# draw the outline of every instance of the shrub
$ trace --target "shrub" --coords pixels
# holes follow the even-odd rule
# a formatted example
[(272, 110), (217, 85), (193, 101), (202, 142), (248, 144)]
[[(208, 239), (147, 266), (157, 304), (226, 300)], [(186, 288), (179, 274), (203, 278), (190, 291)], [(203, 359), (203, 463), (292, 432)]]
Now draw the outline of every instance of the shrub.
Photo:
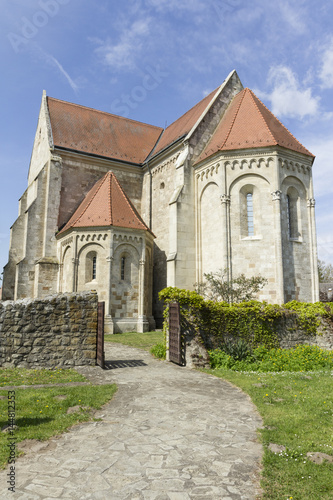
[(278, 348), (268, 349), (264, 346), (260, 346), (255, 349), (244, 359), (240, 361), (220, 349), (209, 351), (211, 368), (227, 368), (232, 370), (241, 371), (275, 372), (288, 371), (298, 372), (307, 371), (312, 371), (329, 369), (333, 369), (333, 352), (322, 349), (316, 346), (304, 345), (300, 345), (295, 348), (289, 349), (282, 349)]
[(156, 357), (162, 359), (166, 359), (166, 347), (164, 343), (158, 343), (150, 349), (150, 353), (154, 355)]

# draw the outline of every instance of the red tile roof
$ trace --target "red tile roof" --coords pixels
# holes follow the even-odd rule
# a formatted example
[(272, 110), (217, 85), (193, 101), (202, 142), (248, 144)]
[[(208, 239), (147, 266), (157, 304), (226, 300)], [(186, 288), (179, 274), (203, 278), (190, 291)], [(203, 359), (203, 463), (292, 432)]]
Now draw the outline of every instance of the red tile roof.
[(191, 131), (191, 130), (198, 120), (209, 104), (213, 99), (220, 88), (220, 87), (209, 94), (203, 99), (178, 119), (165, 129), (157, 145), (155, 150), (153, 152), (153, 156), (171, 144)]
[(47, 100), (51, 123), (54, 145), (60, 147), (68, 149), (129, 162), (141, 165), (152, 150), (163, 130), (162, 128), (142, 123), (104, 112), (48, 97)]
[(314, 155), (306, 149), (270, 111), (266, 107), (255, 95), (250, 89), (246, 88), (236, 95), (227, 110), (211, 139), (197, 161), (197, 163), (219, 151), (234, 150), (278, 145), (313, 157)]
[(74, 228), (79, 228), (113, 226), (125, 228), (141, 229), (150, 231), (123, 190), (115, 176), (112, 172), (108, 172), (94, 185), (65, 226), (61, 230), (58, 234), (62, 234), (69, 229)]

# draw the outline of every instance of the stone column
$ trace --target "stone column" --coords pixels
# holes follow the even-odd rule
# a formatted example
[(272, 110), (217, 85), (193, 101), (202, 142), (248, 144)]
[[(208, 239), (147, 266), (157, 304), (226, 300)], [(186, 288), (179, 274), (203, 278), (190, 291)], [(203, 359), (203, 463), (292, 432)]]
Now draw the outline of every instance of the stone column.
[(145, 242), (143, 239), (142, 246), (141, 258), (139, 262), (139, 286), (138, 309), (138, 315), (137, 330), (140, 334), (149, 330), (149, 323), (144, 313), (144, 297), (145, 275)]
[(230, 210), (230, 195), (224, 194), (220, 196), (222, 206), (222, 222), (221, 220), (222, 228), (222, 253), (223, 251), (222, 260), (222, 266), (223, 270), (227, 270), (227, 278), (230, 279), (231, 275), (231, 270), (230, 247), (230, 232), (229, 228)]
[(316, 235), (315, 212), (315, 198), (310, 198), (307, 202), (308, 209), (309, 231), (309, 236), (310, 258), (311, 265), (312, 297), (312, 301), (315, 302), (319, 301), (319, 284), (318, 267), (317, 244)]
[(72, 266), (73, 292), (77, 292), (78, 278), (78, 267), (79, 263), (78, 254), (78, 236), (74, 234), (74, 239), (73, 252), (74, 254), (72, 260), (73, 268)]
[(284, 303), (284, 290), (283, 267), (282, 238), (281, 217), (281, 197), (282, 193), (279, 189), (271, 193), (273, 202), (273, 210), (275, 234), (275, 255), (276, 267), (275, 271), (276, 281), (276, 301), (279, 305)]

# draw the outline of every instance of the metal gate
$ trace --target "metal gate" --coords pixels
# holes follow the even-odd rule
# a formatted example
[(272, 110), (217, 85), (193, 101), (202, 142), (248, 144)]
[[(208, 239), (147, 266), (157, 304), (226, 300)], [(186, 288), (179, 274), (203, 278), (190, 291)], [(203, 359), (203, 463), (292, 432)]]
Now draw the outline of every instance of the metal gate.
[(104, 326), (105, 306), (105, 302), (98, 302), (98, 307), (97, 330), (97, 363), (100, 367), (104, 369), (105, 368), (105, 364), (104, 341)]
[(180, 310), (179, 303), (170, 303), (169, 306), (169, 360), (177, 364), (182, 365), (184, 364), (183, 359), (183, 353), (181, 333), (180, 322)]

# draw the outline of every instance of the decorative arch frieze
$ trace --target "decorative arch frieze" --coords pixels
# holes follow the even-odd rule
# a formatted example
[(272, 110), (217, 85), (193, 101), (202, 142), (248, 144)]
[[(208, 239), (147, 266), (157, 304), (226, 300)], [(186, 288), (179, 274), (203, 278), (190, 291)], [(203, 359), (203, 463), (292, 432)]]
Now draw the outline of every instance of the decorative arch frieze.
[(181, 153), (179, 152), (174, 155), (155, 167), (153, 167), (152, 172), (152, 176), (154, 176), (159, 173), (161, 173), (169, 168), (175, 164), (177, 160)]
[(241, 169), (239, 170), (253, 169), (258, 168), (256, 169), (270, 168), (274, 162), (274, 158), (270, 156), (271, 157), (249, 158), (240, 158), (232, 160), (233, 161), (228, 160), (224, 161), (224, 167), (231, 167), (232, 170)]
[(209, 179), (218, 173), (220, 167), (220, 163), (215, 163), (217, 164), (211, 165), (200, 172), (199, 173), (198, 172), (196, 176), (198, 180), (202, 181), (205, 179)]
[(142, 242), (142, 238), (141, 236), (125, 234), (114, 234), (113, 238), (115, 242), (119, 244), (122, 243), (129, 243), (138, 244)]
[(89, 233), (87, 234), (81, 234), (79, 237), (79, 241), (83, 242), (85, 241), (89, 242), (104, 241), (107, 239), (108, 235), (107, 233)]
[(70, 246), (70, 245), (73, 241), (73, 236), (71, 236), (61, 241), (62, 248), (63, 247)]
[(294, 162), (293, 160), (289, 160), (285, 158), (280, 157), (278, 160), (281, 168), (289, 171), (301, 173), (306, 175), (310, 173), (311, 171), (311, 167), (307, 165), (305, 165), (299, 162)]

